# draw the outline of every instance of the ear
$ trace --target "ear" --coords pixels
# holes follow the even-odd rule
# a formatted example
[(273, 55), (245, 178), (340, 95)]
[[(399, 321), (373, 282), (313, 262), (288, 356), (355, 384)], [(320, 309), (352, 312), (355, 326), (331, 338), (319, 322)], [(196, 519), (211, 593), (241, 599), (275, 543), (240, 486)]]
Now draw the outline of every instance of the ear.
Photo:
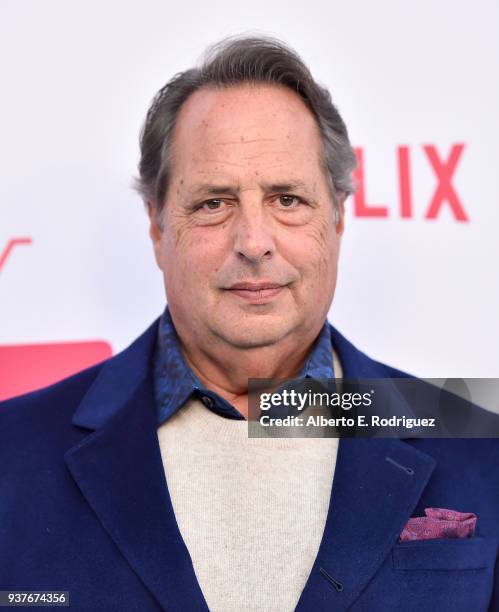
[(345, 208), (344, 203), (346, 198), (346, 194), (341, 191), (336, 191), (336, 205), (337, 215), (336, 233), (340, 239), (343, 234), (345, 227)]
[(153, 246), (156, 262), (159, 268), (162, 269), (161, 262), (161, 251), (162, 253), (161, 244), (162, 230), (158, 219), (158, 215), (155, 207), (151, 202), (147, 202), (147, 210), (149, 218), (150, 223), (149, 228), (149, 235), (151, 239)]

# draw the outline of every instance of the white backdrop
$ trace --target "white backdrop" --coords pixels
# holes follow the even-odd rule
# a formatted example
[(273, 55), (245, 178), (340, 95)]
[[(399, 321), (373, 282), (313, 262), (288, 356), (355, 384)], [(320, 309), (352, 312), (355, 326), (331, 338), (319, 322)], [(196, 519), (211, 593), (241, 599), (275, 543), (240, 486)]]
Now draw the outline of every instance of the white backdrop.
[[(328, 86), (348, 126), (353, 144), (363, 149), (365, 205), (387, 208), (385, 217), (358, 216), (360, 201), (349, 200), (338, 285), (329, 319), (344, 335), (373, 357), (422, 377), (498, 377), (499, 247), (498, 121), (499, 95), (499, 5), (493, 1), (421, 0), (417, 3), (399, 0), (299, 2), (256, 0), (244, 4), (223, 0), (217, 3), (152, 1), (130, 2), (74, 2), (58, 1), (2, 2), (0, 33), (1, 74), (0, 123), (0, 258), (0, 345), (96, 340), (109, 341), (114, 353), (124, 348), (160, 314), (165, 302), (162, 278), (153, 258), (144, 206), (131, 187), (138, 159), (138, 132), (153, 94), (176, 72), (192, 66), (208, 45), (225, 35), (246, 32), (274, 34), (286, 41), (301, 54), (318, 80)], [(399, 147), (407, 147), (409, 170), (411, 217), (401, 218), (398, 155)], [(425, 218), (438, 185), (444, 190), (435, 219)], [(452, 164), (451, 153), (458, 158), (446, 184), (431, 164), (431, 154), (442, 175)], [(28, 238), (32, 241), (5, 251), (12, 238)]]

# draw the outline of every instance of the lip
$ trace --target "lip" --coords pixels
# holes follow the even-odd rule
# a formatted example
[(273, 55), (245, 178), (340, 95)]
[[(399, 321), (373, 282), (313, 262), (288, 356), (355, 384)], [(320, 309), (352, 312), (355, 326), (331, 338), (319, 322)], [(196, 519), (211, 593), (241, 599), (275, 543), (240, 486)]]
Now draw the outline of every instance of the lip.
[(248, 281), (250, 282), (242, 282), (236, 283), (230, 287), (229, 286), (229, 290), (243, 290), (258, 291), (262, 290), (280, 288), (285, 285), (269, 281), (264, 281), (254, 282)]
[(256, 304), (262, 304), (270, 302), (279, 295), (286, 286), (277, 283), (266, 281), (262, 281), (258, 282), (244, 282), (236, 283), (226, 290), (232, 294), (239, 297), (249, 303)]

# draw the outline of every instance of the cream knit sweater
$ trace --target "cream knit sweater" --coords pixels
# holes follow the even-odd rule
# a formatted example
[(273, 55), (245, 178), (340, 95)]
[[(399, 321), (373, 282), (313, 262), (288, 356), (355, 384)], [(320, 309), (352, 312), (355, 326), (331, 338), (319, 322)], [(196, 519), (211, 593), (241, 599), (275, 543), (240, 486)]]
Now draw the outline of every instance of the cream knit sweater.
[[(211, 612), (293, 612), (312, 569), (324, 529), (330, 498), (338, 445), (338, 438), (248, 438), (248, 421), (228, 419), (213, 413), (198, 400), (191, 399), (157, 430), (167, 483), (179, 529), (191, 557), (198, 582)], [(342, 376), (340, 363), (334, 354), (334, 368), (337, 379)]]

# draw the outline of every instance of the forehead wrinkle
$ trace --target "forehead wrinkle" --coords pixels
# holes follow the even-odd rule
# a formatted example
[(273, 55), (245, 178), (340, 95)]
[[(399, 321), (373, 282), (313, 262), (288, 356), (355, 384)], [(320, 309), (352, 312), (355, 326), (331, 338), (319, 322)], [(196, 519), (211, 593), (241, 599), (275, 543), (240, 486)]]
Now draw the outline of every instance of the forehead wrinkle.
[(216, 145), (221, 145), (221, 146), (238, 144), (247, 144), (259, 142), (273, 142), (279, 139), (274, 138), (265, 138), (261, 137), (263, 138), (259, 138), (247, 139), (243, 138), (239, 140), (223, 141), (217, 141), (212, 144)]
[[(217, 166), (221, 165), (225, 165), (237, 167), (245, 167), (246, 164), (228, 160), (224, 157), (218, 156), (220, 157), (212, 157), (202, 158), (201, 160), (197, 159), (194, 160), (194, 163), (199, 166), (200, 163), (205, 164), (212, 164)], [(217, 171), (213, 169), (203, 170), (199, 169), (199, 171), (195, 166), (196, 174), (212, 174)]]
[(247, 160), (251, 160), (260, 158), (265, 156), (274, 155), (280, 155), (289, 157), (291, 156), (289, 151), (287, 150), (274, 150), (270, 151), (260, 152), (259, 153), (252, 155), (246, 155), (243, 159)]

